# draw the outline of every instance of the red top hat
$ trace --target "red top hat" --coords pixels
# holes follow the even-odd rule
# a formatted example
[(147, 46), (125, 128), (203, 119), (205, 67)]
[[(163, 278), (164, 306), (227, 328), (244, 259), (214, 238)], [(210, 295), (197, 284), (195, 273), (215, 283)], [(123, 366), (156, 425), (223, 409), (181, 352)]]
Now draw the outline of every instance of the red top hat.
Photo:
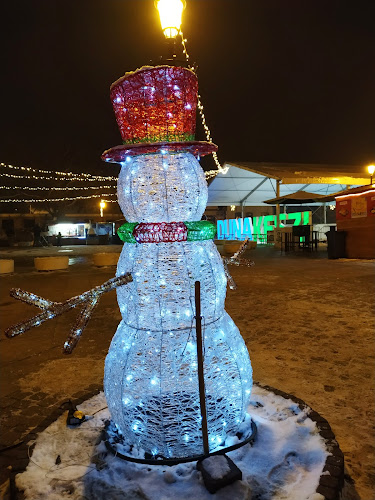
[(143, 67), (133, 72), (127, 73), (121, 78), (112, 84), (110, 93), (117, 121), (124, 145), (117, 146), (105, 151), (102, 155), (102, 159), (108, 162), (120, 163), (125, 161), (126, 156), (131, 156), (162, 152), (189, 152), (197, 156), (203, 156), (217, 150), (217, 146), (213, 143), (194, 140), (198, 86), (197, 78), (194, 72), (186, 68), (163, 65), (154, 67)]

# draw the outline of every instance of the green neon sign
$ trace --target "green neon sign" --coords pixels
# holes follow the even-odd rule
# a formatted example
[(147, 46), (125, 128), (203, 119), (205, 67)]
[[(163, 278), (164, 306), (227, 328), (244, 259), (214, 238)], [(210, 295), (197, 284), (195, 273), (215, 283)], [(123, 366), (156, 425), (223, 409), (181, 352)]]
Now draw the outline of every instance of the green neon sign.
[[(217, 221), (217, 239), (231, 239), (244, 240), (247, 238), (251, 240), (263, 241), (267, 241), (267, 233), (275, 229), (277, 222), (276, 215), (268, 215), (264, 216), (221, 220)], [(285, 225), (311, 225), (312, 221), (312, 211), (305, 211), (287, 214), (283, 213), (279, 215), (279, 227), (285, 227)], [(283, 224), (287, 221), (293, 221), (293, 224)]]

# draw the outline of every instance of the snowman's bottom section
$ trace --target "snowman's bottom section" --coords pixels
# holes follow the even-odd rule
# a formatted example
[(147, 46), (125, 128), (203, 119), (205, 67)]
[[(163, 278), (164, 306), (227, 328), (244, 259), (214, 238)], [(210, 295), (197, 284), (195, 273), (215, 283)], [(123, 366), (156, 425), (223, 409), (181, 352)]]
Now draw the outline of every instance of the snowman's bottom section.
[[(104, 385), (106, 398), (111, 415), (123, 443), (143, 450), (147, 454), (154, 457), (179, 458), (201, 455), (203, 451), (200, 402), (198, 384), (196, 334), (195, 329), (159, 331), (144, 331), (130, 327), (122, 320), (113, 339), (106, 359)], [(225, 312), (220, 319), (204, 327), (204, 370), (207, 420), (210, 451), (214, 450), (239, 433), (244, 432), (246, 426), (246, 409), (249, 403), (252, 384), (252, 370), (246, 346), (236, 326)]]
[(217, 455), (227, 453), (248, 444), (252, 445), (256, 439), (257, 433), (257, 426), (248, 413), (245, 419), (236, 435), (227, 435), (226, 438), (216, 449), (210, 448), (210, 453), (205, 455), (201, 444), (201, 454), (174, 458), (167, 458), (161, 455), (152, 455), (146, 452), (142, 449), (128, 444), (115, 423), (111, 421), (107, 421), (103, 435), (107, 449), (112, 452), (115, 456), (134, 463), (153, 465), (167, 465), (171, 466), (181, 463), (192, 462), (200, 460), (212, 455)]
[[(101, 434), (105, 421), (110, 417), (103, 393), (85, 401), (78, 407), (85, 415), (94, 415), (75, 429), (67, 427), (65, 413), (44, 431), (39, 434), (27, 470), (16, 478), (17, 488), (23, 491), (25, 500), (60, 500), (66, 498), (73, 500), (114, 500), (118, 499), (157, 500), (210, 500), (214, 499), (227, 500), (263, 499), (272, 500), (323, 500), (323, 496), (316, 493), (320, 480), (333, 479), (327, 471), (323, 472), (327, 456), (333, 452), (331, 442), (323, 439), (315, 422), (309, 418), (310, 407), (301, 408), (286, 395), (276, 395), (271, 391), (254, 386), (251, 403), (247, 409), (258, 428), (257, 438), (252, 446), (248, 445), (229, 453), (230, 457), (242, 471), (242, 479), (218, 491), (214, 497), (205, 489), (201, 475), (194, 462), (171, 467), (140, 465), (122, 460), (106, 450)], [(338, 485), (329, 498), (336, 498), (340, 495)]]

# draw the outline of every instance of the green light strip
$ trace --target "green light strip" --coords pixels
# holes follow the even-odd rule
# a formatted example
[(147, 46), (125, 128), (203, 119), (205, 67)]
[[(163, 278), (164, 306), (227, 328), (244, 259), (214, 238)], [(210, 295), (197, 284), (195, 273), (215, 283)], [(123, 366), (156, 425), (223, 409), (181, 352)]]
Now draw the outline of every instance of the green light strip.
[(187, 228), (188, 232), (187, 237), (187, 241), (199, 241), (213, 239), (216, 233), (216, 225), (208, 221), (197, 221), (183, 222)]
[[(187, 228), (187, 241), (201, 241), (206, 240), (213, 239), (216, 233), (216, 225), (208, 221), (188, 221), (184, 223)], [(130, 223), (126, 222), (117, 230), (117, 234), (123, 242), (130, 243), (137, 243), (133, 235), (134, 228), (140, 223), (136, 222)]]
[(145, 137), (139, 138), (134, 138), (130, 140), (124, 141), (123, 140), (123, 144), (151, 143), (168, 142), (185, 142), (194, 141), (195, 137), (195, 134), (181, 133), (166, 132), (159, 135), (149, 135)]
[(133, 232), (135, 228), (139, 223), (137, 222), (133, 223), (125, 222), (117, 231), (117, 233), (120, 238), (123, 242), (130, 243), (136, 243), (136, 241), (133, 235)]

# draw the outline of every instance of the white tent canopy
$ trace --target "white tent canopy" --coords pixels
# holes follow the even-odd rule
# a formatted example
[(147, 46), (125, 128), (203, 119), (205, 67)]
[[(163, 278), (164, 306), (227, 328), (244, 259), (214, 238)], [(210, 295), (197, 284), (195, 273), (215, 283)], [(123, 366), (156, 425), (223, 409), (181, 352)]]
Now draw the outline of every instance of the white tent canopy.
[[(229, 168), (226, 174), (219, 173), (210, 184), (208, 190), (208, 206), (227, 206), (231, 205), (242, 206), (267, 206), (264, 201), (275, 197), (289, 194), (300, 190), (304, 190), (323, 195), (328, 195), (344, 189), (348, 186), (368, 184), (369, 180), (363, 167), (340, 165), (285, 164), (269, 163), (238, 163), (228, 162), (223, 166)], [(277, 184), (279, 184), (279, 193), (277, 193)]]

